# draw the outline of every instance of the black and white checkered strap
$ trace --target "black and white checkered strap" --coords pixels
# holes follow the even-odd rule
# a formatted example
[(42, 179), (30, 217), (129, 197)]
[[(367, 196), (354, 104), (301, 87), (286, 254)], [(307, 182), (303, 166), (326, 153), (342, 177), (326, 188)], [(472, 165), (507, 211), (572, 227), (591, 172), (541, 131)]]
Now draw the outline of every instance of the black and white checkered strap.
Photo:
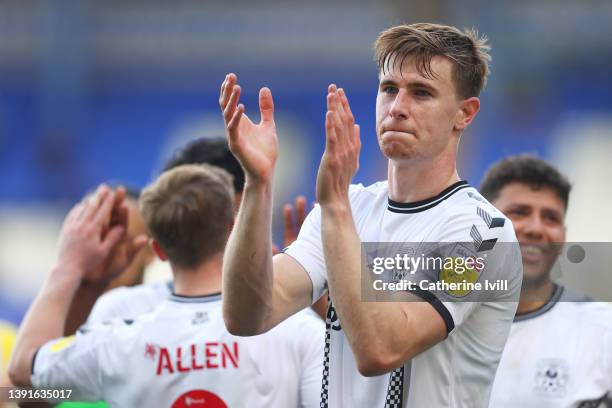
[(385, 404), (385, 408), (402, 408), (403, 404), (402, 400), (403, 396), (404, 378), (404, 368), (403, 366), (394, 370), (391, 374), (387, 392)]

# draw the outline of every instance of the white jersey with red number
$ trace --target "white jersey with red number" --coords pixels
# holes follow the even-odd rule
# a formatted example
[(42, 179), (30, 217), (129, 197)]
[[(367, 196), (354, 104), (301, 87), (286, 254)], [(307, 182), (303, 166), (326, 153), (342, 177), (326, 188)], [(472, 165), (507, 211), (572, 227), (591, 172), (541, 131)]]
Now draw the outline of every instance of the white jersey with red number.
[[(455, 301), (439, 298), (429, 292), (418, 294), (435, 308), (447, 325), (448, 338), (407, 362), (402, 368), (387, 374), (366, 378), (358, 372), (351, 347), (342, 329), (342, 322), (335, 312), (332, 297), (327, 321), (326, 354), (322, 392), (322, 408), (365, 407), (456, 407), (487, 408), (493, 379), (517, 306), (522, 276), (521, 256), (511, 222), (488, 202), (473, 188), (463, 181), (450, 186), (435, 197), (413, 203), (400, 203), (389, 200), (387, 182), (380, 182), (368, 187), (352, 186), (349, 192), (353, 217), (360, 240), (364, 243), (451, 243), (448, 257), (487, 257), (484, 267), (472, 275), (477, 282), (504, 280), (508, 288), (485, 301), (466, 301), (472, 294)], [(317, 206), (308, 216), (302, 227), (298, 239), (284, 252), (297, 260), (308, 273), (313, 284), (313, 302), (323, 294), (327, 285), (327, 273), (321, 239), (321, 211)]]
[[(152, 312), (135, 318), (121, 319), (85, 327), (75, 337), (59, 339), (48, 343), (39, 350), (34, 360), (32, 382), (35, 387), (63, 386), (74, 390), (74, 397), (84, 400), (104, 400), (112, 407), (135, 407), (139, 406), (208, 408), (231, 407), (299, 407), (300, 403), (300, 387), (301, 372), (296, 372), (296, 367), (318, 366), (318, 375), (302, 382), (317, 390), (321, 375), (322, 348), (303, 348), (299, 342), (288, 341), (287, 332), (319, 333), (318, 344), (323, 342), (322, 322), (316, 320), (302, 321), (299, 327), (282, 326), (276, 334), (251, 337), (236, 337), (227, 332), (221, 315), (221, 296), (185, 297), (171, 295)], [(302, 399), (302, 406), (317, 406), (318, 394), (310, 399)], [(288, 394), (283, 388), (285, 384), (293, 391)]]
[(566, 296), (568, 290), (558, 285), (550, 301), (537, 310), (516, 317), (497, 372), (491, 398), (491, 408), (602, 408), (612, 406), (612, 308), (608, 304), (588, 301), (576, 302), (574, 296)]
[[(261, 367), (257, 382), (258, 402), (251, 406), (319, 408), (320, 387), (323, 369), (324, 322), (309, 308), (297, 313), (262, 335), (252, 337), (255, 348), (261, 351), (254, 356)], [(88, 320), (88, 324), (98, 323), (118, 318), (131, 318), (149, 312), (171, 295), (173, 288), (172, 282), (157, 282), (150, 284), (116, 288), (100, 297), (94, 306)]]

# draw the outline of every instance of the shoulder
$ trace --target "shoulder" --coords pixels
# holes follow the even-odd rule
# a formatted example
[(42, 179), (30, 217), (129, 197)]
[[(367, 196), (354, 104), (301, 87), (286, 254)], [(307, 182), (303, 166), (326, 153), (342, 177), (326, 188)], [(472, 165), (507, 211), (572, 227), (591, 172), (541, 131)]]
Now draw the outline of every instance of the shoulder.
[(157, 282), (152, 284), (138, 285), (131, 287), (122, 287), (116, 288), (102, 295), (95, 304), (89, 317), (88, 322), (94, 323), (126, 316), (133, 316), (148, 312), (152, 310), (172, 292), (168, 282)]
[(381, 181), (365, 186), (361, 183), (357, 184), (351, 184), (349, 187), (349, 197), (351, 202), (356, 201), (371, 199), (378, 196), (382, 194), (386, 195), (388, 190), (388, 186), (387, 181)]
[(444, 232), (462, 237), (467, 241), (472, 241), (485, 249), (498, 242), (510, 242), (514, 243), (517, 241), (512, 223), (508, 218), (483, 197), (475, 188), (470, 186), (459, 191), (443, 202), (443, 207), (445, 222)]
[(612, 307), (609, 303), (588, 301), (583, 301), (581, 302), (577, 302), (571, 303), (583, 320), (589, 325), (601, 327), (608, 331), (612, 330)]

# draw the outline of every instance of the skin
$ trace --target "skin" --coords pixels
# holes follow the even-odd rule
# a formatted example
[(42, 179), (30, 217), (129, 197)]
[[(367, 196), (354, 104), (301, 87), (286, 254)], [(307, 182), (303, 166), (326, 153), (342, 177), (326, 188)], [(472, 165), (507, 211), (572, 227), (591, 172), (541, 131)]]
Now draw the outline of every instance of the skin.
[(524, 278), (517, 314), (522, 314), (530, 312), (539, 308), (548, 302), (553, 294), (554, 286), (550, 278), (550, 271), (557, 258), (566, 237), (565, 215), (567, 211), (562, 200), (550, 187), (537, 188), (521, 182), (511, 182), (502, 188), (498, 196), (492, 203), (512, 221), (521, 248)]
[[(126, 286), (133, 286), (142, 283), (144, 271), (149, 264), (154, 260), (155, 255), (150, 247), (146, 246), (137, 254), (133, 262), (129, 265), (127, 269), (116, 278), (111, 281), (105, 289), (105, 292), (117, 287)], [(139, 209), (137, 199), (127, 196), (125, 202), (128, 209), (129, 220), (127, 230), (127, 237), (131, 239), (141, 235), (148, 235), (147, 229)]]
[[(332, 84), (328, 87), (326, 119), (326, 145), (319, 168), (316, 190), (322, 216), (322, 237), (330, 293), (355, 357), (359, 371), (364, 375), (378, 375), (392, 370), (445, 338), (446, 328), (440, 315), (427, 302), (379, 303), (362, 303), (360, 277), (360, 242), (352, 216), (348, 194), (349, 185), (359, 165), (360, 133), (353, 117), (345, 91)], [(272, 176), (278, 153), (278, 140), (274, 120), (274, 107), (271, 91), (265, 87), (260, 91), (259, 100), (262, 121), (256, 125), (244, 113), (245, 107), (238, 103), (241, 91), (234, 74), (229, 74), (222, 84), (220, 99), (230, 148), (247, 173), (243, 202), (226, 250), (223, 280), (224, 299), (223, 304), (224, 317), (229, 331), (239, 335), (254, 335), (267, 330), (285, 318), (308, 305), (312, 297), (312, 284), (307, 273), (297, 261), (285, 254), (270, 256), (270, 235)], [(378, 138), (381, 150), (389, 160), (389, 196), (396, 201), (416, 201), (433, 196), (459, 179), (456, 170), (456, 152), (460, 134), (473, 120), (479, 109), (479, 100), (475, 98), (460, 99), (451, 78), (452, 64), (444, 58), (436, 56), (432, 61), (433, 79), (421, 76), (411, 61), (406, 61), (401, 72), (397, 66), (382, 74), (376, 109)]]
[[(103, 293), (120, 286), (130, 286), (142, 283), (144, 269), (151, 263), (155, 256), (152, 250), (145, 245), (135, 256), (132, 262), (117, 276), (109, 281), (109, 277), (104, 274), (91, 277), (81, 283), (70, 307), (64, 330), (64, 335), (70, 335), (75, 333), (86, 321), (96, 301)], [(126, 236), (128, 242), (133, 241), (148, 234), (147, 230), (139, 210), (137, 200), (133, 198), (126, 196), (124, 202), (128, 218)]]
[(9, 365), (9, 376), (12, 383), (18, 386), (31, 386), (32, 357), (38, 348), (50, 340), (61, 337), (64, 332), (64, 326), (71, 303), (80, 285), (91, 280), (96, 281), (109, 280), (121, 273), (132, 260), (135, 255), (146, 243), (146, 236), (140, 236), (130, 242), (124, 237), (128, 220), (127, 209), (124, 204), (125, 191), (121, 189), (114, 191), (102, 184), (94, 194), (75, 206), (66, 217), (61, 231), (57, 263), (51, 270), (41, 289), (29, 309), (19, 329), (14, 350)]

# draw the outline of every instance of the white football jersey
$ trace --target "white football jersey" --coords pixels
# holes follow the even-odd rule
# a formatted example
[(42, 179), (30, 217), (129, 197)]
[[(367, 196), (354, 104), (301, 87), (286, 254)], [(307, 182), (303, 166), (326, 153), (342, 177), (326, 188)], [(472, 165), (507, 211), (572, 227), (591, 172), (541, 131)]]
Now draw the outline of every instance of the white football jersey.
[[(37, 387), (63, 386), (74, 390), (73, 398), (89, 401), (103, 400), (113, 407), (153, 406), (158, 407), (317, 407), (322, 368), (323, 323), (318, 318), (295, 320), (261, 336), (247, 337), (232, 336), (225, 328), (221, 311), (221, 296), (187, 297), (172, 295), (152, 312), (133, 319), (119, 319), (82, 328), (76, 336), (50, 341), (38, 351), (34, 361), (32, 383)], [(296, 333), (304, 337), (314, 334), (319, 338), (300, 341)]]
[(536, 408), (599, 408), (612, 407), (612, 308), (607, 304), (596, 302), (575, 302), (564, 300), (566, 290), (558, 285), (549, 302), (536, 311), (517, 316), (511, 330), (496, 376), (491, 397), (491, 408), (515, 407)]
[[(342, 323), (335, 312), (331, 298), (327, 322), (325, 367), (322, 391), (322, 408), (363, 407), (487, 407), (491, 385), (515, 312), (520, 291), (522, 272), (520, 252), (511, 222), (482, 197), (474, 188), (463, 181), (452, 185), (433, 198), (413, 203), (399, 203), (389, 200), (387, 182), (380, 182), (368, 187), (352, 186), (349, 193), (355, 225), (362, 242), (431, 243), (463, 243), (454, 247), (458, 255), (464, 254), (488, 257), (486, 265), (475, 278), (479, 281), (502, 279), (508, 281), (508, 289), (487, 300), (475, 302), (442, 300), (430, 293), (420, 293), (440, 314), (447, 326), (448, 338), (407, 362), (402, 368), (388, 374), (366, 378), (358, 372), (352, 351), (342, 329)], [(313, 283), (313, 301), (319, 298), (326, 289), (327, 274), (321, 240), (321, 215), (319, 207), (315, 207), (304, 222), (298, 238), (285, 252), (296, 259), (307, 271)]]

